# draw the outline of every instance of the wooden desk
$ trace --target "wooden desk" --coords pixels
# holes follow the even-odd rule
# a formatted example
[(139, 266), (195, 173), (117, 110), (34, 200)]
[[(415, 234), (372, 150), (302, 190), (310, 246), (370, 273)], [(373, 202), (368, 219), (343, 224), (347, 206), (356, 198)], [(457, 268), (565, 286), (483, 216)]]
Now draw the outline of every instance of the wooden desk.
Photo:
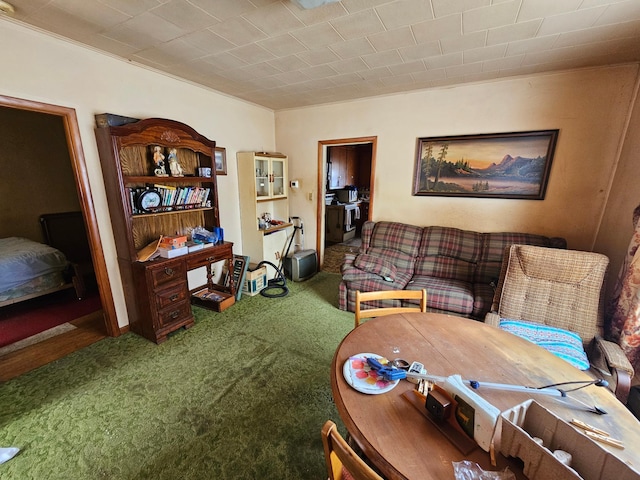
[[(351, 388), (344, 379), (342, 372), (344, 363), (351, 356), (367, 352), (379, 354), (391, 360), (396, 358), (422, 362), (429, 374), (446, 376), (460, 374), (465, 379), (539, 387), (556, 382), (586, 380), (590, 377), (547, 351), (525, 340), (480, 322), (459, 317), (428, 313), (410, 313), (382, 317), (367, 321), (347, 335), (338, 347), (332, 363), (331, 380), (333, 396), (339, 413), (349, 432), (375, 466), (389, 479), (434, 479), (453, 478), (452, 462), (467, 459), (477, 462), (486, 470), (502, 469), (507, 465), (520, 478), (525, 478), (517, 461), (497, 455), (498, 467), (491, 467), (488, 453), (478, 448), (465, 457), (411, 404), (402, 397), (402, 392), (414, 388), (414, 384), (403, 380), (392, 391), (378, 395), (366, 395)], [(539, 394), (534, 399), (564, 420), (577, 419), (606, 431), (624, 442), (625, 450), (601, 445), (640, 472), (640, 423), (614, 396), (607, 388), (590, 386), (570, 395), (590, 405), (597, 405), (609, 413), (601, 416), (587, 412), (578, 405)], [(483, 397), (502, 411), (524, 402), (530, 397), (524, 393), (493, 390), (478, 390)]]

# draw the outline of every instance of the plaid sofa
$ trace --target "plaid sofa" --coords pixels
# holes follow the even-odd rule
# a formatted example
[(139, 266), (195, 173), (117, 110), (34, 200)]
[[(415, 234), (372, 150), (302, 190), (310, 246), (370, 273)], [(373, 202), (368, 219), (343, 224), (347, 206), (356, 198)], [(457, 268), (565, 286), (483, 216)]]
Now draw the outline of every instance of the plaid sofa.
[[(402, 289), (426, 289), (428, 309), (482, 320), (490, 309), (505, 249), (512, 244), (522, 244), (561, 248), (566, 248), (566, 239), (533, 234), (508, 232), (484, 233), (439, 226), (421, 227), (397, 222), (365, 222), (362, 229), (362, 244), (357, 254), (347, 254), (341, 268), (342, 278), (339, 290), (339, 307), (343, 310), (354, 311), (356, 290), (367, 291)], [(374, 306), (398, 306), (397, 301), (389, 300)]]

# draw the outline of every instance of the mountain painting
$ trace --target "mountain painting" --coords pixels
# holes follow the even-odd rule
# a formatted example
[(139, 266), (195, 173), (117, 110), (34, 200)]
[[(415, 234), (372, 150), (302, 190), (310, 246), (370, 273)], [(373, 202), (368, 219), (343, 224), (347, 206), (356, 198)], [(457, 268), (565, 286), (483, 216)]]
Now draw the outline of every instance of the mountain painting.
[(530, 199), (542, 200), (544, 197), (556, 141), (559, 130), (443, 137), (419, 138), (418, 142), (413, 195), (461, 196)]

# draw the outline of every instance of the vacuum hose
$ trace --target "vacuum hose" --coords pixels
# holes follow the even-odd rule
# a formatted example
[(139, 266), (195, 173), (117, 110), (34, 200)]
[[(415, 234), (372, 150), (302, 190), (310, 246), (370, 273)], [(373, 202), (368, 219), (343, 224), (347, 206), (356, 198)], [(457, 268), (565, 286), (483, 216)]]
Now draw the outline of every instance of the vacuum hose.
[[(268, 265), (274, 268), (277, 273), (275, 277), (267, 282), (267, 286), (259, 292), (261, 295), (268, 298), (277, 298), (286, 296), (290, 291), (286, 285), (286, 279), (283, 273), (277, 266), (272, 263), (268, 261), (262, 261), (257, 265), (256, 269), (259, 268), (263, 265)], [(275, 293), (271, 293), (272, 290), (279, 290)]]

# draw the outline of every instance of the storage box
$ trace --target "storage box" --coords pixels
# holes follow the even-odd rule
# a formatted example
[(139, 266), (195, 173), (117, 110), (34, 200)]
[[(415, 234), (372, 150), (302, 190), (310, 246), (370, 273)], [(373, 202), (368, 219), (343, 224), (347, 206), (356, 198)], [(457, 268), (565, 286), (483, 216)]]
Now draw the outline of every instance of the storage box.
[[(560, 480), (578, 479), (593, 480), (636, 480), (640, 478), (640, 473), (606, 450), (599, 444), (533, 400), (528, 401), (502, 413), (497, 426), (494, 441), (501, 453), (507, 457), (517, 457), (523, 461), (523, 473), (529, 480), (545, 480), (549, 479)], [(564, 464), (552, 453), (556, 450), (567, 451), (572, 457), (570, 467)], [(534, 438), (541, 439), (542, 445), (535, 441)]]
[(163, 236), (160, 242), (160, 246), (164, 248), (179, 248), (185, 245), (187, 241), (187, 236), (175, 236)]
[(228, 293), (215, 290), (206, 287), (193, 293), (191, 297), (191, 303), (205, 308), (221, 312), (235, 303), (235, 297)]
[(182, 247), (169, 249), (160, 247), (159, 246), (158, 251), (161, 257), (169, 259), (184, 255), (189, 252), (187, 245)]
[(267, 286), (267, 269), (265, 265), (255, 270), (255, 265), (250, 264), (249, 269), (246, 273), (244, 282), (242, 288), (243, 293), (252, 296), (256, 295)]

